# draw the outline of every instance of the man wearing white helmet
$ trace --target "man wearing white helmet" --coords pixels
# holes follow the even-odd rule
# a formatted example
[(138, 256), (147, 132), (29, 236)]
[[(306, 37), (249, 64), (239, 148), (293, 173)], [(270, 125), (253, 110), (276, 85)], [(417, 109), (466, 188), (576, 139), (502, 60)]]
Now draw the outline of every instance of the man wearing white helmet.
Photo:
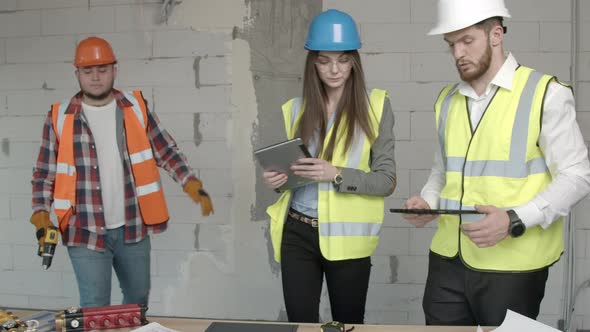
[(502, 0), (438, 0), (438, 24), (429, 34), (443, 36), (455, 61), (462, 82), (444, 87), (435, 104), (437, 131), (440, 149), (436, 150), (431, 174), (420, 195), (412, 197), (405, 204), (406, 208), (476, 210), (482, 214), (403, 215), (409, 222), (420, 228), (439, 216), (436, 234), (432, 241), (423, 305), (427, 325), (500, 325), (509, 309), (536, 319), (543, 298), (549, 267), (557, 261), (563, 252), (563, 218), (573, 206), (590, 191), (590, 167), (587, 150), (576, 119), (572, 90), (552, 76), (543, 74), (519, 64), (511, 53), (504, 53), (503, 38), (506, 31), (502, 19), (511, 17)]

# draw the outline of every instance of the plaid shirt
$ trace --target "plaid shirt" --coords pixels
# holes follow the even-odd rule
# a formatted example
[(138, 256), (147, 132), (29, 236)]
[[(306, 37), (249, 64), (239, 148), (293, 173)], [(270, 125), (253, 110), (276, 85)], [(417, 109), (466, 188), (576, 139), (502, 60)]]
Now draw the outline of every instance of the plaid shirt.
[[(68, 226), (62, 234), (63, 244), (69, 246), (81, 246), (98, 251), (105, 251), (105, 219), (102, 209), (102, 197), (97, 156), (91, 131), (82, 111), (82, 93), (80, 92), (71, 98), (66, 114), (74, 114), (73, 138), (77, 177), (76, 184), (76, 199), (75, 214), (70, 218)], [(33, 171), (32, 188), (32, 208), (34, 212), (41, 210), (50, 211), (53, 200), (53, 193), (59, 144), (52, 123), (51, 109), (45, 120), (41, 145), (36, 165)], [(148, 121), (147, 132), (157, 166), (164, 168), (175, 181), (183, 185), (191, 178), (196, 177), (189, 166), (185, 157), (178, 148), (174, 140), (161, 125), (156, 115), (148, 110)], [(125, 130), (117, 134), (122, 136), (121, 152), (123, 157), (125, 204), (125, 243), (139, 242), (149, 233), (163, 232), (167, 228), (167, 223), (151, 226), (143, 223), (135, 191), (135, 186), (125, 138)], [(113, 89), (118, 113), (131, 104), (120, 91)]]

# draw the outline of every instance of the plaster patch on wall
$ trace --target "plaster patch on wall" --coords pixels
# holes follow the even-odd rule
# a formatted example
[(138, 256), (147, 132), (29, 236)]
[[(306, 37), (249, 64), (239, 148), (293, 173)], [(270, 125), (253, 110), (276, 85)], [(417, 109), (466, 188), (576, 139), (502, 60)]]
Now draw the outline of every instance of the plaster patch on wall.
[(2, 152), (5, 156), (9, 156), (10, 154), (10, 141), (8, 138), (4, 138), (3, 137), (1, 146)]
[(278, 316), (276, 320), (279, 321), (288, 321), (288, 319), (287, 314), (285, 309), (281, 309), (279, 312)]
[(195, 74), (195, 85), (197, 89), (200, 89), (200, 79), (199, 75), (200, 69), (200, 61), (202, 57), (200, 56), (196, 56), (193, 65), (193, 70)]
[(203, 136), (199, 129), (200, 125), (200, 113), (194, 113), (193, 116), (193, 131), (194, 129), (193, 136), (193, 140), (195, 144), (195, 146), (199, 146), (200, 145), (203, 138)]
[[(250, 46), (248, 41), (241, 39), (234, 39), (232, 42), (233, 46), (232, 63), (232, 79), (233, 83), (232, 96), (232, 103), (238, 110), (233, 117), (237, 124), (252, 124), (251, 126), (243, 125), (237, 125), (232, 127), (233, 131), (234, 153), (233, 160), (240, 161), (233, 164), (240, 167), (234, 168), (234, 178), (236, 182), (235, 192), (252, 192), (255, 187), (255, 180), (253, 176), (244, 177), (240, 175), (246, 172), (253, 175), (256, 171), (252, 153), (252, 137), (256, 132), (255, 130), (257, 121), (258, 107), (252, 76), (251, 67)], [(254, 205), (255, 195), (249, 195), (249, 200), (239, 200), (236, 212), (241, 211), (251, 211), (251, 207)]]
[(200, 246), (199, 247), (199, 243), (200, 225), (198, 224), (196, 225), (195, 226), (194, 235), (195, 240), (194, 241), (194, 247), (196, 251), (198, 251)]
[(239, 39), (244, 39), (244, 35), (240, 29), (236, 26), (235, 25), (232, 31), (232, 40)]
[(278, 277), (280, 276), (280, 264), (274, 260), (274, 252), (272, 244), (272, 240), (270, 236), (270, 232), (269, 225), (268, 226), (264, 226), (264, 235), (265, 241), (267, 245), (266, 246), (268, 254), (268, 264), (270, 268), (271, 273), (275, 276)]
[(47, 83), (48, 82), (43, 82), (42, 87), (43, 90), (52, 91), (56, 89), (54, 88), (50, 88)]
[[(250, 138), (251, 145), (253, 146), (259, 141), (259, 137), (260, 133), (259, 130), (259, 126), (258, 122), (254, 121), (251, 126), (252, 134)], [(254, 220), (255, 220), (255, 210), (252, 211), (251, 219)]]
[(390, 283), (394, 284), (395, 283), (398, 281), (398, 276), (399, 258), (398, 260), (397, 256), (390, 256), (390, 260), (389, 264), (390, 268)]

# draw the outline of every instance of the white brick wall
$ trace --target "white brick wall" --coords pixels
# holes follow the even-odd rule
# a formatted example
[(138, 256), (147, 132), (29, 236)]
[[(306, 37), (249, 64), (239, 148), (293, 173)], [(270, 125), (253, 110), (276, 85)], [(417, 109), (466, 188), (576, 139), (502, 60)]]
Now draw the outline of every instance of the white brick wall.
[[(78, 294), (76, 282), (65, 248), (59, 245), (50, 272), (41, 272), (33, 228), (28, 221), (30, 214), (30, 188), (31, 170), (37, 155), (43, 122), (51, 103), (69, 98), (78, 90), (72, 63), (77, 41), (92, 35), (100, 35), (111, 42), (119, 61), (116, 88), (142, 88), (149, 105), (162, 115), (162, 121), (184, 150), (196, 173), (202, 176), (215, 204), (216, 214), (205, 220), (199, 209), (167, 174), (162, 173), (172, 220), (169, 231), (153, 238), (152, 274), (154, 278), (151, 300), (155, 305), (150, 309), (153, 314), (173, 311), (162, 302), (166, 287), (177, 284), (178, 273), (181, 257), (197, 250), (214, 253), (209, 259), (227, 260), (227, 253), (233, 251), (232, 222), (233, 190), (232, 179), (226, 175), (232, 169), (230, 144), (227, 140), (231, 135), (231, 57), (232, 51), (231, 30), (196, 30), (171, 16), (167, 24), (156, 23), (162, 3), (154, 0), (48, 1), (3, 1), (0, 5), (0, 107), (0, 180), (3, 184), (0, 190), (0, 277), (0, 306), (27, 307), (61, 309), (78, 304)], [(111, 296), (114, 303), (122, 299), (115, 277)], [(199, 145), (195, 147), (195, 116), (199, 119)], [(200, 57), (198, 71), (194, 66), (196, 56)], [(43, 273), (44, 283), (38, 283), (39, 273)]]
[[(269, 246), (266, 222), (251, 222), (251, 202), (254, 189), (243, 184), (252, 178), (253, 159), (235, 150), (242, 132), (255, 136), (256, 123), (240, 123), (245, 108), (234, 99), (245, 92), (235, 86), (236, 79), (232, 28), (247, 14), (246, 23), (256, 19), (242, 1), (228, 0), (221, 2), (211, 0), (183, 1), (165, 24), (161, 19), (161, 0), (2, 0), (0, 4), (0, 188), (0, 306), (62, 309), (77, 303), (78, 291), (66, 250), (59, 246), (50, 272), (40, 272), (33, 229), (29, 222), (31, 169), (37, 153), (43, 120), (51, 103), (71, 96), (78, 88), (72, 63), (76, 43), (92, 34), (109, 39), (119, 59), (117, 87), (142, 89), (149, 103), (183, 151), (213, 198), (216, 213), (208, 218), (201, 217), (200, 210), (165, 172), (161, 172), (171, 217), (169, 231), (153, 237), (151, 313), (255, 319), (276, 319), (284, 309), (279, 279)], [(398, 184), (395, 194), (386, 199), (386, 208), (401, 206), (408, 196), (419, 193), (428, 176), (434, 147), (433, 102), (443, 85), (458, 79), (445, 43), (438, 37), (425, 36), (435, 20), (436, 0), (323, 0), (323, 7), (345, 10), (356, 18), (363, 39), (362, 58), (369, 86), (383, 88), (389, 92), (396, 119), (395, 125)], [(409, 226), (399, 216), (387, 212), (380, 244), (375, 254), (365, 320), (370, 323), (424, 324), (421, 304), (427, 266), (428, 246), (435, 231), (435, 222), (420, 230)], [(514, 52), (519, 62), (557, 76), (564, 81), (570, 80), (570, 2), (549, 0), (505, 0), (514, 18), (507, 20), (506, 48)], [(580, 18), (578, 75), (578, 119), (586, 142), (590, 136), (590, 1), (578, 1)], [(576, 235), (577, 281), (590, 279), (590, 199), (585, 199), (575, 210), (578, 229)], [(539, 320), (554, 325), (561, 314), (564, 265), (553, 266)], [(590, 327), (590, 295), (583, 289), (576, 306), (580, 326)], [(113, 281), (113, 302), (121, 300), (117, 282)], [(202, 298), (217, 299), (208, 307)], [(39, 272), (47, 283), (38, 284)], [(269, 97), (262, 94), (251, 99)]]
[(173, 57), (190, 55), (197, 56), (207, 56), (226, 55), (230, 54), (231, 36), (229, 33), (213, 33), (209, 32), (198, 33), (184, 30), (186, 31), (158, 31), (154, 33), (154, 57)]
[(88, 3), (83, 1), (73, 0), (54, 0), (50, 1), (38, 0), (17, 0), (18, 6), (16, 7), (20, 10), (43, 9), (62, 8), (83, 7), (87, 7)]
[(92, 7), (90, 8), (77, 8), (53, 9), (43, 10), (41, 13), (41, 28), (44, 35), (56, 35), (71, 34), (74, 30), (78, 33), (91, 33), (95, 34), (115, 32), (115, 8), (111, 7)]
[(10, 38), (6, 40), (6, 63), (45, 63), (64, 62), (71, 61), (75, 50), (76, 41), (74, 36), (46, 36), (42, 37), (38, 36), (25, 38)]
[(41, 29), (41, 13), (38, 11), (24, 11), (26, 12), (0, 13), (0, 37), (12, 37), (35, 36), (40, 35)]

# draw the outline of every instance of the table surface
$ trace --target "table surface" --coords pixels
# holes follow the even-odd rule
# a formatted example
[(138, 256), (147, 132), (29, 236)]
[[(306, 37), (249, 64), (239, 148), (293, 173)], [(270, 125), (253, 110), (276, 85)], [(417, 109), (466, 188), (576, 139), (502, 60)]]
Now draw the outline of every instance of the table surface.
[[(478, 327), (470, 326), (463, 326), (459, 327), (451, 326), (431, 326), (409, 325), (355, 325), (354, 332), (448, 332), (475, 332)], [(212, 322), (221, 322), (225, 320), (194, 319), (190, 318), (162, 317), (154, 317), (148, 316), (149, 322), (156, 322), (167, 328), (182, 332), (204, 332)], [(319, 324), (298, 324), (297, 332), (320, 332)], [(13, 310), (7, 309), (20, 318), (24, 318), (38, 311), (18, 310)], [(238, 321), (228, 321), (234, 323), (239, 322), (243, 323), (264, 324), (281, 324), (281, 322)], [(103, 332), (128, 332), (139, 327), (127, 328), (105, 330), (100, 330)], [(493, 330), (493, 327), (481, 327), (486, 332)], [(347, 329), (351, 327), (347, 325)]]

